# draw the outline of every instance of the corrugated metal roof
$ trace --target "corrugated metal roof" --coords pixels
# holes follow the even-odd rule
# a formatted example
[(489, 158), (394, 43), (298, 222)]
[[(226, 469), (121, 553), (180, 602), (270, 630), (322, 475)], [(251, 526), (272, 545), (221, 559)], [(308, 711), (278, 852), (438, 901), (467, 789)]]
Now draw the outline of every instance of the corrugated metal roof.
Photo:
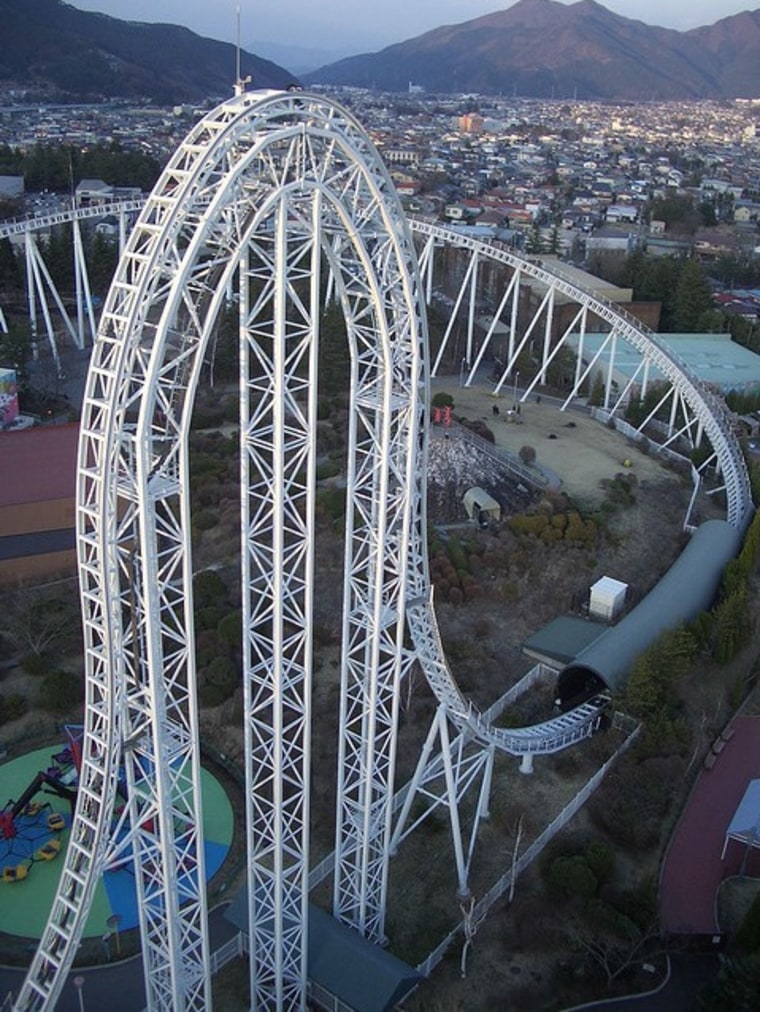
[[(760, 385), (760, 355), (732, 340), (731, 335), (723, 333), (657, 334), (658, 340), (670, 351), (678, 356), (702, 382), (716, 385), (721, 391)], [(631, 379), (641, 366), (642, 354), (625, 342), (617, 341), (614, 346), (614, 370), (618, 378)], [(613, 347), (610, 342), (603, 352), (599, 350), (610, 335), (606, 332), (598, 333), (586, 333), (583, 337), (583, 358), (588, 363), (597, 356), (597, 368), (607, 371), (613, 354)], [(663, 379), (662, 373), (653, 365), (649, 372), (650, 381)], [(578, 334), (571, 334), (568, 339), (570, 347), (577, 351), (580, 338)]]
[(574, 616), (560, 616), (544, 626), (523, 642), (522, 651), (532, 657), (550, 664), (564, 665), (569, 663), (606, 632), (608, 626), (587, 619)]
[[(421, 980), (421, 974), (388, 951), (366, 940), (355, 931), (340, 923), (323, 910), (310, 903), (308, 931), (308, 979), (320, 986), (356, 1012), (388, 1012)], [(245, 889), (241, 889), (234, 898), (225, 914), (225, 918), (247, 934), (247, 895)]]

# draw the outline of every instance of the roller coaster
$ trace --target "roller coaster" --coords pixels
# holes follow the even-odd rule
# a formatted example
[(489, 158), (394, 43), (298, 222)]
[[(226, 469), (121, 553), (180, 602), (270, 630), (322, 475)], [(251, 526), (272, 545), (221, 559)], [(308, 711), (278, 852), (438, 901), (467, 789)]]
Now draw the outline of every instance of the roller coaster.
[[(726, 524), (741, 534), (753, 512), (747, 471), (726, 406), (638, 321), (541, 264), (489, 243), (405, 217), (382, 159), (359, 123), (335, 102), (312, 94), (238, 90), (201, 120), (171, 157), (150, 197), (141, 204), (71, 210), (44, 220), (0, 224), (0, 236), (24, 236), (30, 316), (35, 329), (42, 314), (52, 357), (60, 362), (53, 306), (79, 349), (94, 337), (82, 412), (77, 481), (77, 537), (87, 682), (85, 725), (76, 808), (61, 879), (48, 923), (15, 1006), (18, 1010), (53, 1008), (73, 959), (96, 883), (116, 843), (108, 834), (121, 767), (127, 776), (127, 828), (135, 860), (148, 1008), (174, 1011), (211, 1008), (199, 784), (200, 754), (194, 649), (188, 435), (194, 399), (220, 310), (234, 302), (239, 309), (241, 562), (246, 818), (251, 1005), (258, 1009), (303, 1009), (306, 1002), (314, 594), (318, 578), (314, 554), (319, 323), (326, 296), (337, 301), (346, 319), (351, 369), (343, 587), (338, 775), (332, 905), (334, 917), (377, 944), (383, 942), (390, 857), (406, 832), (414, 792), (442, 769), (454, 837), (460, 894), (467, 895), (469, 858), (459, 840), (458, 805), (477, 768), (487, 794), (495, 752), (518, 756), (527, 772), (535, 755), (559, 751), (593, 734), (610, 703), (603, 691), (531, 728), (496, 728), (460, 691), (441, 644), (428, 571), (425, 494), (430, 384), (450, 343), (461, 340), (462, 382), (470, 383), (497, 337), (507, 350), (494, 392), (510, 380), (528, 340), (540, 349), (539, 384), (560, 347), (595, 318), (609, 325), (611, 356), (618, 341), (638, 350), (640, 388), (656, 370), (672, 409), (662, 445), (708, 439), (712, 451), (694, 481), (711, 467), (726, 503)], [(53, 285), (34, 235), (41, 228), (108, 214), (121, 218), (123, 252), (96, 328), (81, 241), (74, 240), (76, 295), (73, 314)], [(401, 684), (419, 664), (439, 706), (407, 800), (396, 819), (393, 803)], [(426, 318), (444, 246), (459, 250), (467, 263), (437, 358), (430, 362)], [(484, 270), (497, 281), (497, 306), (483, 324), (479, 302)], [(551, 339), (555, 303), (560, 296), (577, 307), (563, 333)], [(454, 762), (451, 730), (474, 749), (474, 765)], [(581, 354), (565, 408), (578, 395), (588, 375)], [(603, 411), (614, 421), (631, 386), (613, 400), (609, 383)], [(519, 317), (529, 295), (535, 304), (530, 321)]]

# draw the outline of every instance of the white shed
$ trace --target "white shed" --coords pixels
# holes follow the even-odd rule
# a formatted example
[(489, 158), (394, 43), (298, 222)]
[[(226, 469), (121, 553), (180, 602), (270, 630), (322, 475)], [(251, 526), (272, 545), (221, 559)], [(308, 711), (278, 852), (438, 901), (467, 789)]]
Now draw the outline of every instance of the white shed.
[(628, 585), (611, 577), (603, 576), (591, 586), (590, 594), (589, 613), (590, 617), (600, 618), (606, 620), (612, 620), (620, 614), (624, 607)]
[(487, 524), (493, 521), (498, 522), (501, 518), (501, 505), (483, 489), (478, 487), (472, 487), (465, 493), (464, 504), (468, 517), (480, 524)]

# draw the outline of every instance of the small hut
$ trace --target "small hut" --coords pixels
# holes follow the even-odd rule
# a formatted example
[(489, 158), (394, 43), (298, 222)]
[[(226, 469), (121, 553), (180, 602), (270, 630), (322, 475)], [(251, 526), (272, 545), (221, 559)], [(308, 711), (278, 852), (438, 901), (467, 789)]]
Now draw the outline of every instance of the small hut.
[(481, 526), (487, 526), (491, 523), (501, 521), (501, 506), (496, 500), (480, 487), (472, 487), (465, 493), (464, 504), (468, 517), (473, 520)]

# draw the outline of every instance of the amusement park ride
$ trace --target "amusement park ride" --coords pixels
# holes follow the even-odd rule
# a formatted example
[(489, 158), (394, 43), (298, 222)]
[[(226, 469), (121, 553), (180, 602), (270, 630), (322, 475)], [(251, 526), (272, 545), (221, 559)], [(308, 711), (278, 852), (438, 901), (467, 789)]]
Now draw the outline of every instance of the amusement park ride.
[(36, 862), (55, 860), (62, 848), (61, 834), (70, 821), (61, 813), (53, 809), (49, 801), (43, 801), (38, 797), (45, 793), (55, 795), (67, 801), (73, 812), (76, 795), (76, 785), (81, 744), (81, 728), (66, 726), (67, 746), (51, 757), (50, 765), (43, 771), (39, 771), (17, 799), (8, 801), (0, 813), (0, 866), (3, 883), (14, 883), (25, 879)]
[[(203, 117), (174, 153), (129, 234), (97, 328), (82, 409), (78, 466), (77, 544), (86, 659), (86, 702), (75, 806), (60, 881), (45, 930), (14, 1008), (53, 1009), (73, 960), (96, 884), (115, 846), (112, 816), (124, 773), (124, 818), (119, 822), (134, 854), (148, 1008), (177, 1011), (210, 1008), (210, 964), (201, 823), (200, 754), (193, 618), (188, 439), (193, 402), (219, 313), (234, 302), (239, 306), (241, 559), (248, 923), (252, 1008), (285, 1010), (306, 1008), (314, 600), (318, 579), (314, 550), (319, 323), (326, 298), (338, 302), (346, 318), (351, 369), (341, 641), (339, 743), (332, 914), (372, 943), (384, 943), (390, 856), (410, 829), (411, 802), (436, 778), (451, 821), (460, 897), (465, 897), (477, 823), (465, 845), (458, 813), (466, 789), (480, 782), (479, 815), (485, 815), (495, 755), (517, 755), (527, 773), (535, 755), (556, 752), (593, 734), (609, 705), (603, 685), (579, 705), (532, 727), (499, 729), (461, 693), (444, 655), (431, 594), (426, 545), (425, 483), (430, 371), (425, 313), (439, 244), (452, 242), (472, 255), (456, 309), (477, 289), (478, 265), (489, 259), (509, 269), (512, 277), (493, 319), (512, 319), (507, 358), (497, 389), (511, 377), (523, 345), (514, 324), (520, 287), (527, 279), (546, 288), (540, 318), (549, 318), (556, 293), (577, 300), (576, 332), (592, 311), (666, 379), (674, 403), (672, 437), (710, 438), (713, 464), (723, 476), (728, 524), (743, 530), (751, 510), (747, 474), (725, 410), (637, 321), (514, 253), (406, 219), (384, 164), (362, 127), (336, 102), (305, 92), (247, 92), (239, 85), (234, 96)], [(438, 701), (433, 725), (404, 805), (394, 806), (401, 685), (418, 664)], [(466, 382), (470, 382), (494, 333), (472, 346), (473, 299), (469, 312)], [(15, 823), (28, 801), (20, 797), (3, 824)], [(543, 367), (557, 351), (545, 341)]]

